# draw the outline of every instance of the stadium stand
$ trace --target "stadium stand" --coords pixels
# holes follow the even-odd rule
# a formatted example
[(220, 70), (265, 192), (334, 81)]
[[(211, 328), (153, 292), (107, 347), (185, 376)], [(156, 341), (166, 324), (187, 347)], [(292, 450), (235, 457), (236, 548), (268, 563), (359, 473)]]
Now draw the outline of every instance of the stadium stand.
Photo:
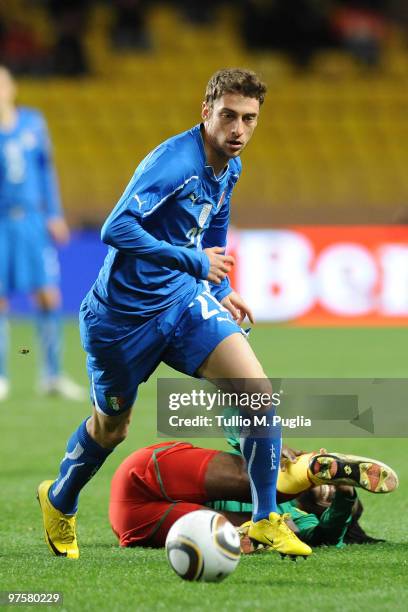
[[(113, 15), (106, 4), (93, 7), (86, 42), (92, 74), (79, 80), (50, 78), (45, 80), (26, 78), (21, 81), (19, 102), (39, 107), (47, 116), (51, 129), (65, 204), (71, 223), (78, 225), (98, 224), (116, 202), (137, 164), (146, 153), (163, 139), (198, 122), (202, 92), (211, 73), (222, 66), (244, 65), (260, 72), (268, 83), (269, 91), (257, 133), (244, 155), (245, 171), (235, 194), (233, 222), (242, 226), (260, 226), (268, 219), (268, 224), (309, 223), (392, 223), (394, 212), (408, 200), (408, 151), (406, 144), (408, 133), (408, 55), (398, 31), (391, 31), (384, 50), (380, 70), (372, 71), (361, 68), (343, 53), (336, 51), (319, 53), (310, 72), (299, 75), (279, 54), (246, 51), (239, 36), (238, 17), (229, 7), (221, 8), (214, 23), (197, 26), (183, 22), (177, 12), (168, 5), (153, 5), (147, 17), (152, 50), (117, 52), (112, 48), (109, 35)], [(45, 13), (37, 7), (29, 16), (33, 28), (49, 39), (51, 35), (44, 23)]]

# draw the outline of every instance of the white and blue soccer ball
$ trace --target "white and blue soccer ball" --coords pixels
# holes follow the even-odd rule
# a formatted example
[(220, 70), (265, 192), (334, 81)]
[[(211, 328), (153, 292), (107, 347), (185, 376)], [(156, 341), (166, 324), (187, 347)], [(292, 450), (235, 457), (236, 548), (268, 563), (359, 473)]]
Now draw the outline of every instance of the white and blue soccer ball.
[(169, 564), (178, 575), (183, 579), (191, 581), (214, 582), (220, 582), (234, 571), (240, 560), (240, 538), (234, 526), (223, 516), (211, 510), (198, 510), (185, 515), (176, 521), (169, 531), (166, 541), (166, 551)]

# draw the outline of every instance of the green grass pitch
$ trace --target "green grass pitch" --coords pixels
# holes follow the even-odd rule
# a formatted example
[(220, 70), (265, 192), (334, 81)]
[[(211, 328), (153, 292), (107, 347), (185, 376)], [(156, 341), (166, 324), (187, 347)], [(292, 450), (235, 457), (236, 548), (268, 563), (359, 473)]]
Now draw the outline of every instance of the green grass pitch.
[[(378, 457), (393, 466), (400, 475), (400, 489), (391, 496), (360, 495), (365, 506), (363, 525), (371, 535), (387, 538), (387, 543), (373, 546), (354, 546), (341, 550), (326, 548), (316, 550), (310, 559), (293, 563), (271, 554), (243, 558), (234, 574), (221, 584), (197, 584), (183, 582), (170, 570), (162, 550), (120, 549), (110, 529), (107, 518), (109, 484), (112, 473), (125, 456), (137, 447), (155, 442), (155, 378), (141, 388), (129, 437), (82, 493), (78, 523), (81, 558), (77, 561), (52, 558), (43, 541), (40, 513), (35, 497), (36, 486), (41, 479), (55, 477), (68, 435), (89, 412), (89, 405), (42, 398), (34, 392), (36, 357), (33, 332), (29, 323), (13, 323), (12, 328), (11, 357), (12, 394), (9, 401), (0, 405), (1, 457), (0, 475), (1, 499), (0, 590), (37, 591), (61, 591), (64, 596), (64, 609), (69, 611), (164, 610), (236, 611), (245, 610), (274, 610), (297, 611), (307, 606), (311, 610), (408, 610), (406, 602), (408, 533), (406, 439), (290, 440), (291, 445), (309, 448), (325, 445), (332, 449)], [(408, 329), (306, 329), (260, 326), (254, 329), (251, 341), (269, 376), (328, 377), (408, 377), (407, 355)], [(75, 323), (66, 324), (66, 372), (86, 385), (84, 360)], [(222, 448), (223, 441), (206, 439), (202, 444)], [(21, 347), (30, 347), (30, 352), (23, 356), (19, 351)], [(160, 368), (159, 373), (169, 375), (169, 370)]]

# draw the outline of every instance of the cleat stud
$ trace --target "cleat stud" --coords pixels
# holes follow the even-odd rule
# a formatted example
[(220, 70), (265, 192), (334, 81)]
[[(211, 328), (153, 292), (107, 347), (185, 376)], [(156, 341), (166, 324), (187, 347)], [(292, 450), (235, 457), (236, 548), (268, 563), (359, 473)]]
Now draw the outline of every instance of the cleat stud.
[(287, 553), (280, 553), (282, 561), (284, 558), (285, 560), (286, 554)]
[(303, 556), (304, 560), (307, 560), (307, 556), (305, 555)]

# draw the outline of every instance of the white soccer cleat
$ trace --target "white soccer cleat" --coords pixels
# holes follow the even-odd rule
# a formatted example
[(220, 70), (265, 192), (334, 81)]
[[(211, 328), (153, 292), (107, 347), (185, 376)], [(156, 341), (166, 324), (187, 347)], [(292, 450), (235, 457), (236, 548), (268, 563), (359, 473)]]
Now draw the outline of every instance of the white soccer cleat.
[(7, 398), (9, 394), (10, 388), (9, 382), (7, 378), (2, 376), (1, 378), (0, 376), (0, 401), (5, 401)]
[(41, 381), (40, 387), (40, 391), (42, 394), (51, 396), (54, 395), (62, 397), (69, 400), (78, 401), (86, 401), (88, 398), (87, 390), (79, 385), (71, 379), (66, 376), (61, 376)]

